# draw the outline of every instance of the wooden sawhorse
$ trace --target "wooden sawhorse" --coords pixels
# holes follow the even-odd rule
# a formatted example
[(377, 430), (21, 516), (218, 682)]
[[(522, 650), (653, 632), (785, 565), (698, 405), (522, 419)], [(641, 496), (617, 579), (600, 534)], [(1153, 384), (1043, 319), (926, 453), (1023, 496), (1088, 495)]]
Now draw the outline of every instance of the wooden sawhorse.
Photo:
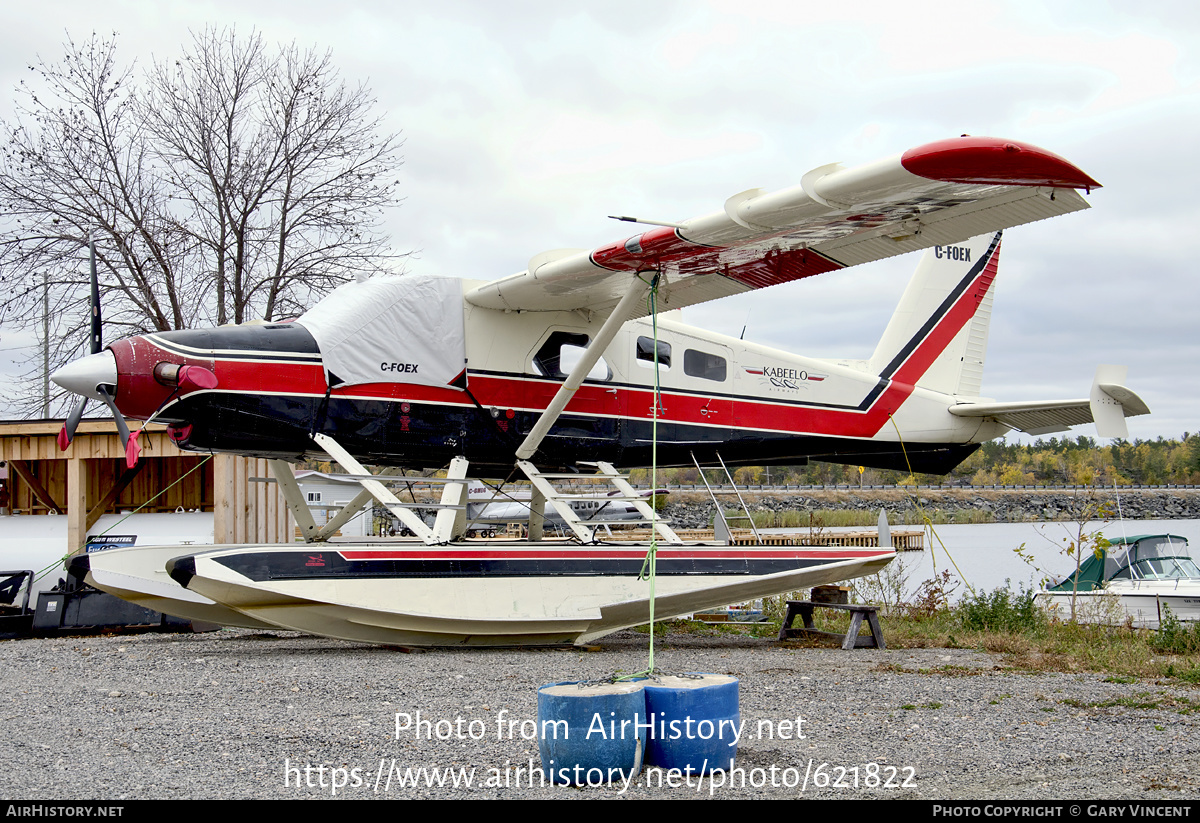
[[(779, 641), (800, 637), (827, 637), (842, 640), (842, 649), (867, 648), (887, 649), (878, 620), (878, 606), (850, 604), (822, 603), (810, 601), (787, 601), (787, 612), (779, 633)], [(851, 612), (851, 622), (846, 634), (816, 630), (813, 621), (813, 610), (818, 607)], [(790, 628), (797, 613), (802, 617), (804, 628), (800, 629)], [(859, 632), (865, 616), (871, 633), (867, 636), (859, 636)]]

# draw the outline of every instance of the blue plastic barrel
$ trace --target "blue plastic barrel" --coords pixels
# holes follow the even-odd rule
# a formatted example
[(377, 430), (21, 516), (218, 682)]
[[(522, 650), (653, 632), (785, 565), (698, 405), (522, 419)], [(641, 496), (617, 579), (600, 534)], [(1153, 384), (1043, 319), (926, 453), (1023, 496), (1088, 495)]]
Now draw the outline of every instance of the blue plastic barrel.
[(641, 771), (644, 749), (645, 700), (642, 680), (581, 686), (573, 682), (549, 684), (538, 689), (538, 720), (539, 748), (543, 771), (551, 783), (582, 785), (598, 785), (635, 776)]
[(716, 770), (729, 770), (733, 768), (740, 731), (739, 689), (737, 677), (717, 674), (700, 674), (689, 676), (665, 676), (645, 684), (647, 720), (653, 725), (648, 734), (646, 764), (667, 769), (677, 769), (686, 774), (704, 774)]

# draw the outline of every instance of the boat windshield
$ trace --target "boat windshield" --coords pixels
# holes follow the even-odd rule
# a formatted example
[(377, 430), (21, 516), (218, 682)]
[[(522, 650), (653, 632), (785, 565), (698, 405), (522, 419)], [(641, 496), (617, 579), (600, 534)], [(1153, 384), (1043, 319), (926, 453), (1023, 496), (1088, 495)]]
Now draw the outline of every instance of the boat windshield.
[(1116, 547), (1107, 560), (1120, 566), (1119, 570), (1110, 575), (1108, 579), (1191, 579), (1200, 578), (1200, 569), (1189, 555), (1186, 541), (1170, 536), (1139, 539), (1125, 547)]
[(1133, 571), (1133, 577), (1137, 579), (1177, 579), (1200, 578), (1200, 568), (1189, 558), (1179, 558), (1161, 558), (1141, 560), (1134, 564)]

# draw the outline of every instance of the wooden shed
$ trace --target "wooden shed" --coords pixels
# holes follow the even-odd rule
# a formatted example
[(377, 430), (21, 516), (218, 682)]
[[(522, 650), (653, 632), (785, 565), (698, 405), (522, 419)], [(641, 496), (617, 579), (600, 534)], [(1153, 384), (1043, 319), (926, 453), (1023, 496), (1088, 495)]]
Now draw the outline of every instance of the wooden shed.
[(137, 512), (210, 511), (214, 513), (214, 540), (218, 543), (280, 543), (290, 540), (289, 515), (277, 485), (271, 479), (267, 461), (230, 455), (208, 455), (182, 451), (168, 438), (165, 427), (151, 426), (138, 438), (143, 452), (136, 466), (127, 469), (124, 450), (113, 420), (85, 420), (79, 424), (73, 444), (64, 452), (58, 449), (57, 438), (62, 420), (0, 422), (0, 458), (7, 466), (7, 512), (15, 515), (64, 514), (68, 515), (68, 551), (79, 551), (89, 529), (104, 512)]

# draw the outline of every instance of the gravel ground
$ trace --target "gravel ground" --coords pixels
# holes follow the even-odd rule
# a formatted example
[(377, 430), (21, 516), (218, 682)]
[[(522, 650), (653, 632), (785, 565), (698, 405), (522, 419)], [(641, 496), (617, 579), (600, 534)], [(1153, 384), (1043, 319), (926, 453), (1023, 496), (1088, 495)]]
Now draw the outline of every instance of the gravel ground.
[[(1114, 683), (1097, 674), (1024, 674), (1005, 670), (999, 657), (966, 650), (840, 650), (789, 647), (743, 636), (671, 635), (657, 645), (656, 663), (665, 670), (722, 672), (739, 677), (741, 718), (746, 722), (733, 773), (708, 780), (645, 773), (630, 783), (575, 788), (529, 783), (528, 764), (538, 765), (537, 741), (521, 739), (522, 723), (536, 718), (536, 688), (548, 682), (596, 678), (645, 668), (647, 635), (628, 632), (603, 639), (598, 650), (435, 650), (411, 653), (292, 634), (225, 630), (208, 634), (38, 639), (0, 643), (6, 742), (0, 749), (5, 798), (25, 800), (183, 798), (617, 798), (766, 797), (972, 799), (1195, 799), (1200, 785), (1200, 690), (1150, 682)], [(473, 786), (426, 785), (422, 768), (465, 770)], [(396, 714), (434, 721), (434, 739), (417, 739), (411, 731), (396, 732)], [(422, 782), (417, 788), (399, 785), (407, 769)]]

